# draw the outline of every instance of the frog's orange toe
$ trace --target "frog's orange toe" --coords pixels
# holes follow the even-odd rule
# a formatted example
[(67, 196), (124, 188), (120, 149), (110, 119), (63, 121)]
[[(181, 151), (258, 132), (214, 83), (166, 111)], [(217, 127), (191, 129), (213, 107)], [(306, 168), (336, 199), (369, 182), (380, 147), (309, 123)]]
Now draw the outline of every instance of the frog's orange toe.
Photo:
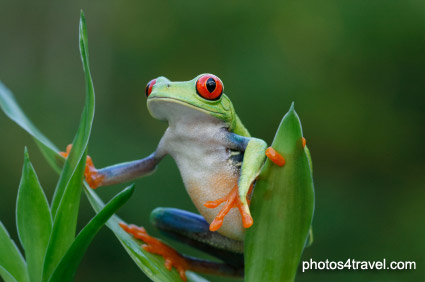
[[(222, 207), (220, 211), (211, 223), (209, 229), (211, 231), (216, 231), (222, 226), (224, 217), (226, 216), (231, 209), (236, 207), (239, 209), (242, 219), (242, 223), (244, 228), (248, 228), (252, 226), (253, 220), (249, 212), (248, 206), (244, 207), (240, 200), (238, 196), (238, 187), (237, 185), (230, 191), (228, 195), (224, 197), (214, 201), (209, 201), (204, 204), (205, 207), (210, 208), (214, 208), (218, 207), (221, 203), (225, 202), (224, 206)], [(251, 188), (252, 190), (252, 185)]]
[[(86, 182), (89, 184), (90, 188), (95, 189), (99, 187), (105, 176), (98, 173), (96, 169), (90, 156), (87, 156), (85, 170), (84, 174)], [(69, 144), (66, 148), (66, 152), (59, 152), (59, 154), (65, 158), (67, 158), (72, 148), (72, 144)]]
[(211, 223), (209, 227), (210, 231), (216, 231), (222, 226), (224, 218), (233, 207), (237, 207), (235, 203), (237, 198), (238, 187), (236, 184), (235, 187), (230, 191), (228, 195), (224, 197), (214, 201), (210, 201), (205, 203), (204, 205), (208, 208), (214, 208), (221, 204), (221, 203), (225, 202), (224, 206), (222, 207), (220, 211), (215, 218)]
[(128, 225), (122, 222), (119, 223), (119, 224), (121, 228), (125, 230), (126, 232), (131, 234), (135, 236), (137, 236), (138, 233), (146, 233), (144, 227), (138, 227), (134, 225)]
[(216, 217), (210, 225), (209, 228), (210, 231), (216, 231), (221, 227), (223, 223), (223, 219), (222, 218), (218, 218)]
[(302, 145), (304, 149), (306, 145), (306, 140), (303, 136), (302, 139)]
[(138, 227), (134, 225), (127, 225), (124, 223), (119, 223), (120, 226), (128, 233), (133, 235), (136, 239), (140, 239), (147, 244), (140, 246), (149, 253), (161, 255), (165, 259), (164, 266), (170, 271), (174, 265), (180, 276), (183, 281), (187, 281), (185, 270), (189, 269), (189, 265), (187, 261), (176, 251), (172, 248), (153, 237), (149, 235), (143, 227)]
[(86, 182), (89, 184), (90, 188), (95, 189), (100, 185), (103, 180), (105, 176), (98, 173), (97, 169), (96, 169), (90, 156), (87, 156), (85, 171), (84, 173)]
[(72, 144), (68, 144), (70, 145), (67, 145), (66, 150), (65, 152), (59, 152), (59, 154), (65, 158), (67, 158), (72, 148)]
[(249, 215), (245, 216), (242, 217), (243, 227), (246, 228), (250, 228), (253, 224), (253, 220), (251, 216)]
[(205, 207), (210, 208), (215, 208), (217, 207), (227, 199), (228, 198), (224, 197), (213, 201), (208, 201), (205, 203), (204, 204)]
[(268, 158), (274, 163), (279, 166), (283, 166), (285, 163), (286, 162), (283, 156), (274, 149), (272, 147), (268, 147), (265, 153)]
[(237, 205), (241, 215), (242, 219), (242, 223), (244, 228), (248, 228), (252, 226), (253, 224), (253, 220), (251, 215), (247, 206), (245, 208), (239, 200), (237, 204)]

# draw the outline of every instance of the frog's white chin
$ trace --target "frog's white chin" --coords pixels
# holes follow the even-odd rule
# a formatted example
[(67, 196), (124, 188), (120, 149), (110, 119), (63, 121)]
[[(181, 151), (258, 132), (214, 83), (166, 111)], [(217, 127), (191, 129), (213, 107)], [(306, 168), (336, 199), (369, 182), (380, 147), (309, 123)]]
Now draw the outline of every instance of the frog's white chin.
[(169, 98), (158, 98), (150, 98), (147, 103), (147, 107), (152, 117), (153, 117), (159, 120), (171, 122), (183, 119), (188, 119), (193, 120), (200, 119), (213, 116), (208, 111), (185, 102), (180, 100)]

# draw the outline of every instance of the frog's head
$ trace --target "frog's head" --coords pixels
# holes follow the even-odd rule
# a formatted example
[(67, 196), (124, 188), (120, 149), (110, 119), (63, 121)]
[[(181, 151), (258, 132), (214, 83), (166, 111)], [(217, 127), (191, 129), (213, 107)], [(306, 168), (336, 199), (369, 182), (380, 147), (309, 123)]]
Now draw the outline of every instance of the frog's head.
[(231, 124), (234, 119), (234, 111), (233, 106), (230, 100), (223, 92), (223, 85), (221, 81), (217, 76), (210, 74), (202, 74), (189, 81), (183, 82), (173, 82), (164, 77), (159, 77), (149, 82), (146, 87), (147, 105), (150, 114), (155, 118), (168, 121), (173, 122), (182, 118), (195, 118), (202, 117), (204, 114), (215, 117), (227, 123)]

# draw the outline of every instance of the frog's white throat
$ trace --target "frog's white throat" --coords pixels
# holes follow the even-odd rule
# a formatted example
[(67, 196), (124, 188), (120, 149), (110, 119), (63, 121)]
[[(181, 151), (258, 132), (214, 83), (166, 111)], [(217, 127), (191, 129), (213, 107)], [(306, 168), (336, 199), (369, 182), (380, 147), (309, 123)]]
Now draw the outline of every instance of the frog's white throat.
[(155, 98), (148, 101), (148, 109), (151, 115), (156, 119), (164, 121), (168, 121), (170, 127), (174, 127), (185, 124), (185, 125), (205, 122), (214, 124), (223, 123), (220, 119), (216, 118), (212, 113), (206, 110), (176, 99), (166, 98)]

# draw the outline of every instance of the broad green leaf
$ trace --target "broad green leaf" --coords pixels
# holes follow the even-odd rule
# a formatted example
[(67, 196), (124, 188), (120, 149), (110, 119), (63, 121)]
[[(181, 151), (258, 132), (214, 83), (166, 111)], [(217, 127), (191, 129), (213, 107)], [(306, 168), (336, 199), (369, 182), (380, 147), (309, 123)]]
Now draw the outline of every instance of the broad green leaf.
[(87, 31), (83, 12), (81, 12), (80, 23), (80, 37), (79, 37), (81, 57), (85, 73), (86, 89), (86, 99), (79, 127), (75, 136), (72, 149), (66, 160), (59, 179), (54, 195), (52, 203), (52, 213), (54, 220), (53, 227), (44, 263), (43, 278), (45, 282), (50, 276), (63, 256), (74, 241), (81, 193), (81, 189), (86, 160), (87, 148), (94, 116), (94, 92), (88, 60)]
[[(110, 218), (106, 224), (114, 233), (126, 251), (139, 267), (151, 280), (159, 282), (168, 281), (181, 281), (180, 277), (176, 270), (168, 271), (164, 266), (164, 259), (161, 257), (150, 253), (141, 248), (141, 241), (136, 240), (119, 226), (119, 222), (125, 222), (115, 215)], [(97, 213), (104, 207), (104, 203), (102, 201), (93, 190), (86, 186), (85, 192), (92, 206)], [(194, 273), (188, 273), (187, 275), (188, 281), (197, 282), (208, 281)]]
[(247, 230), (245, 241), (245, 279), (250, 282), (257, 281), (294, 281), (300, 259), (307, 240), (314, 210), (314, 192), (312, 175), (307, 154), (302, 145), (302, 131), (300, 122), (292, 104), (289, 111), (283, 118), (272, 144), (273, 148), (284, 156), (286, 163), (282, 168), (267, 160), (260, 174), (256, 184), (251, 204), (251, 210), (254, 221), (254, 226)]
[(21, 282), (25, 282), (29, 281), (29, 278), (25, 261), (17, 247), (14, 242), (10, 237), (4, 225), (0, 221), (0, 266), (2, 269), (0, 273), (5, 280), (13, 277), (16, 281)]
[(5, 282), (17, 282), (17, 280), (7, 271), (2, 267), (0, 265), (0, 277), (2, 277)]
[(47, 200), (39, 182), (37, 176), (29, 159), (27, 149), (25, 149), (24, 163), (22, 175), (18, 193), (16, 214), (18, 231), (21, 242), (24, 249), (30, 280), (33, 282), (41, 281), (42, 277), (43, 263), (52, 227), (52, 220)]
[(65, 255), (62, 259), (50, 278), (49, 281), (73, 281), (77, 269), (88, 247), (100, 229), (113, 214), (128, 201), (134, 191), (134, 185), (130, 186), (118, 194), (100, 210), (97, 214), (82, 230), (78, 235), (73, 243)]

